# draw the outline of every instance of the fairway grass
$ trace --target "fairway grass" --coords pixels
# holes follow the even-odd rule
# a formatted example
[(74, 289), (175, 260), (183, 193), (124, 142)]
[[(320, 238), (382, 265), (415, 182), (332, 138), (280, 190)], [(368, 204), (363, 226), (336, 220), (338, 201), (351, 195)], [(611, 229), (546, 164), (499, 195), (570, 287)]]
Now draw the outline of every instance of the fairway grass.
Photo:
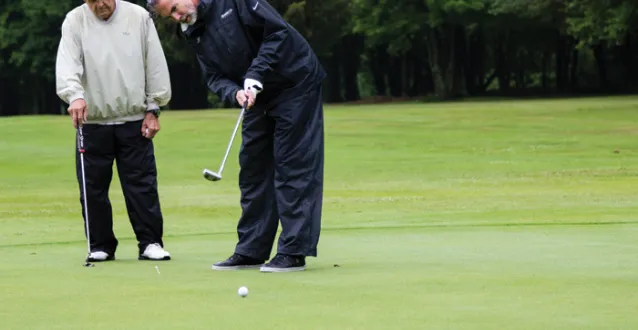
[[(236, 140), (221, 181), (213, 183), (202, 178), (202, 168), (217, 170), (238, 111), (165, 111), (161, 118), (162, 129), (155, 139), (161, 203), (165, 218), (165, 244), (175, 259), (167, 262), (140, 261), (115, 170), (110, 193), (115, 219), (115, 231), (120, 243), (115, 262), (99, 263), (93, 268), (82, 267), (86, 252), (74, 163), (74, 134), (69, 117), (29, 116), (0, 119), (0, 329), (583, 329), (638, 329), (638, 282), (638, 97), (618, 97), (497, 102), (411, 103), (376, 106), (326, 106), (326, 161), (323, 228), (318, 258), (308, 258), (308, 271), (288, 274), (262, 274), (257, 271), (212, 272), (211, 264), (231, 255), (236, 241), (235, 227), (240, 213), (237, 156), (240, 138)], [(250, 292), (246, 299), (236, 295), (239, 286), (247, 286)]]

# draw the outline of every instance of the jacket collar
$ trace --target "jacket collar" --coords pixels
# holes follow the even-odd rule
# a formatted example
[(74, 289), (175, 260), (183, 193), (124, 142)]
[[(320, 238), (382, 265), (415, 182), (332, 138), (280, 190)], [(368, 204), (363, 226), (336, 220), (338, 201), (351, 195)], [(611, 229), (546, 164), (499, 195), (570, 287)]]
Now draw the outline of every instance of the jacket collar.
[(199, 37), (202, 33), (202, 29), (205, 27), (205, 23), (208, 19), (210, 15), (214, 0), (200, 0), (200, 1), (196, 8), (197, 12), (197, 21), (191, 25), (185, 30), (181, 29), (181, 24), (178, 24), (178, 28), (177, 30), (182, 32), (187, 39), (191, 39)]
[(214, 5), (214, 3), (213, 5), (214, 0), (200, 0), (198, 6), (197, 5), (198, 18), (205, 19), (203, 18), (208, 18)]

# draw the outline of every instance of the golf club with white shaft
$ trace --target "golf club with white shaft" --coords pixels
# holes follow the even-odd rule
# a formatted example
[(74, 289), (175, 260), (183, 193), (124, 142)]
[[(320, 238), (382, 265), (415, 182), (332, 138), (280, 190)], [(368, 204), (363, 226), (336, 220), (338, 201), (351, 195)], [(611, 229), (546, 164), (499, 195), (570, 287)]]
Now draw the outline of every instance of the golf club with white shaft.
[(84, 206), (84, 211), (85, 215), (86, 227), (87, 246), (88, 254), (85, 262), (84, 267), (95, 267), (90, 261), (90, 256), (91, 252), (90, 243), (89, 217), (87, 198), (86, 189), (86, 179), (84, 163), (84, 151), (85, 153), (84, 142), (83, 129), (80, 123), (77, 130), (77, 145), (80, 158), (81, 171), (82, 183)]
[(224, 156), (222, 160), (221, 165), (218, 172), (213, 172), (208, 169), (204, 169), (203, 174), (206, 179), (210, 181), (218, 181), (222, 179), (222, 173), (228, 156), (233, 143), (234, 139), (247, 106), (247, 101), (242, 108), (237, 120), (234, 130), (232, 134)]

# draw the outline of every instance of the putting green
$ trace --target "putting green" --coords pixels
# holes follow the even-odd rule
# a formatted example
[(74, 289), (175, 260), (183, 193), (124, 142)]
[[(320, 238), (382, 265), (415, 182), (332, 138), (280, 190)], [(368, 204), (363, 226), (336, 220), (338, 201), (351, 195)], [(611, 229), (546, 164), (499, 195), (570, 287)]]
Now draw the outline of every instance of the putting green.
[[(86, 252), (74, 166), (74, 133), (68, 117), (25, 116), (0, 119), (0, 292), (0, 329), (254, 329), (504, 329), (634, 329), (638, 327), (636, 284), (638, 280), (638, 155), (636, 148), (638, 97), (582, 99), (326, 107), (326, 162), (323, 228), (318, 258), (309, 258), (306, 272), (283, 274), (262, 274), (257, 271), (225, 272), (211, 271), (211, 264), (231, 254), (237, 237), (234, 231), (239, 214), (237, 172), (238, 138), (225, 168), (223, 181), (212, 183), (201, 177), (202, 169), (218, 167), (238, 111), (164, 111), (156, 144), (161, 202), (165, 217), (166, 247), (175, 259), (168, 262), (139, 261), (116, 174), (111, 189), (116, 234), (120, 240), (116, 261), (82, 268)], [(237, 296), (237, 289), (244, 284), (251, 291), (245, 299)]]

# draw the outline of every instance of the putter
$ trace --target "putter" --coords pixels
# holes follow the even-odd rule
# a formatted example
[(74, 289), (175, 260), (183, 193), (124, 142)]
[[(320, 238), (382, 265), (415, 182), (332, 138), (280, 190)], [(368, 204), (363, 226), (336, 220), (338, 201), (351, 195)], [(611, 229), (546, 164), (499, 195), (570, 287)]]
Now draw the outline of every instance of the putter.
[(240, 123), (243, 117), (245, 110), (247, 106), (247, 101), (242, 108), (237, 120), (234, 130), (232, 134), (224, 156), (223, 158), (218, 172), (214, 172), (208, 169), (204, 169), (203, 174), (204, 178), (210, 181), (218, 181), (222, 179), (222, 173), (228, 156), (234, 140), (236, 134)]
[(81, 172), (83, 193), (84, 199), (84, 208), (86, 223), (86, 230), (85, 228), (87, 239), (87, 248), (88, 252), (87, 257), (85, 261), (84, 267), (95, 267), (89, 260), (91, 251), (90, 248), (90, 243), (89, 220), (88, 207), (86, 189), (86, 181), (84, 165), (84, 151), (85, 153), (84, 144), (84, 140), (82, 128), (82, 125), (78, 125), (77, 144), (80, 157)]

